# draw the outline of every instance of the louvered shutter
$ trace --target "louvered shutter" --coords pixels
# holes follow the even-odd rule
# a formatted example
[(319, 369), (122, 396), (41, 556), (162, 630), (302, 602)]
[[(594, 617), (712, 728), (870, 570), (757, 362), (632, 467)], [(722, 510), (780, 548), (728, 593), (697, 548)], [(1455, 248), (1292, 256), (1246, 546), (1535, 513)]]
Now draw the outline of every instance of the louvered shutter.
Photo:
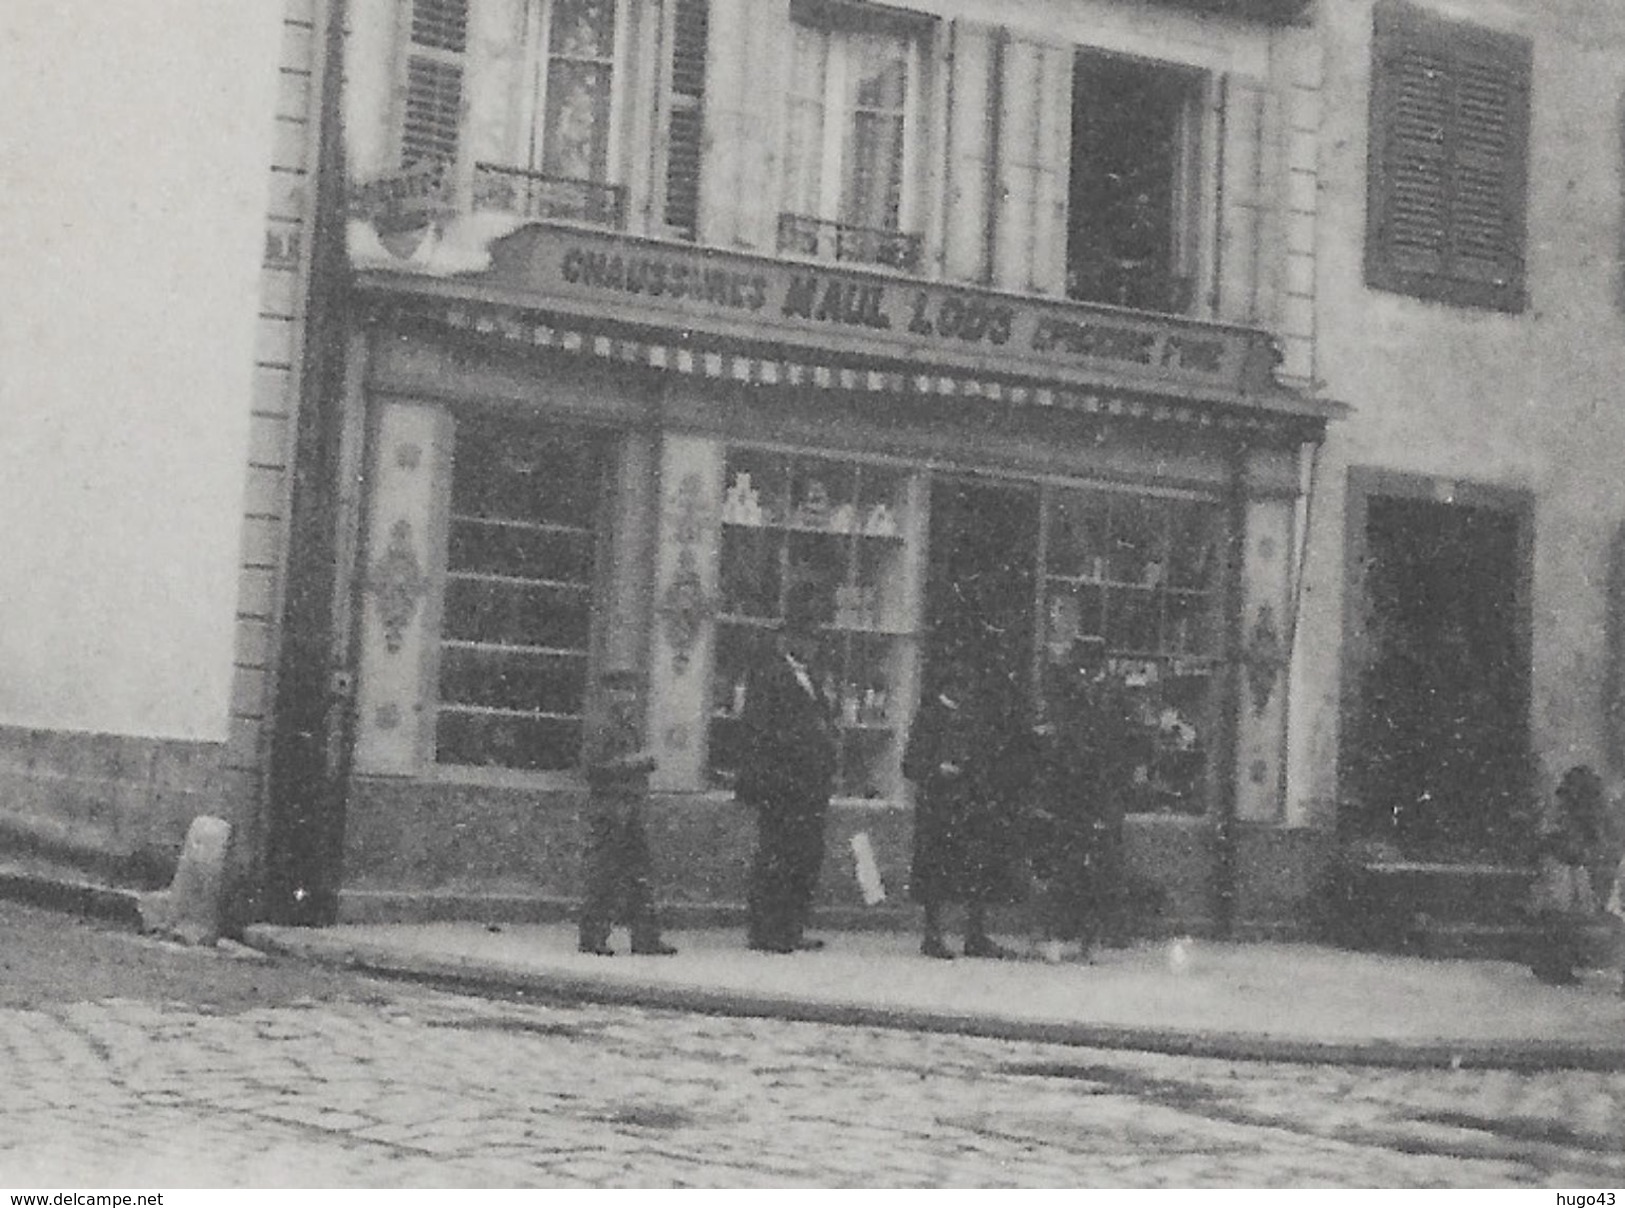
[(697, 237), (703, 137), (703, 107), (709, 27), (709, 0), (676, 0), (673, 18), (666, 146), (664, 221), (671, 234), (690, 241)]
[(1388, 2), (1376, 9), (1372, 82), (1366, 275), (1369, 286), (1431, 299), (1515, 311), (1523, 309), (1527, 142), (1531, 49), (1526, 39), (1438, 19), (1407, 4)]
[(951, 280), (985, 282), (991, 278), (990, 239), (994, 178), (997, 30), (992, 26), (962, 20), (952, 23), (946, 144), (946, 196), (944, 208), (944, 274)]
[(464, 56), (467, 48), (468, 0), (412, 0), (401, 129), (401, 165), (454, 161), (458, 157), (463, 101)]

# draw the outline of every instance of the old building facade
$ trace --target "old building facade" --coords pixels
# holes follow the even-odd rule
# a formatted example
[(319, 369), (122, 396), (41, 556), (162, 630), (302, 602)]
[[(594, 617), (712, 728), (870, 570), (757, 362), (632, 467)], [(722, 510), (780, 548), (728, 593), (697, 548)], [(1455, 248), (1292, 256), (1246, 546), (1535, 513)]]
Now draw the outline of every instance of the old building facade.
[[(863, 918), (849, 840), (869, 836), (894, 906), (905, 893), (910, 795), (898, 764), (915, 701), (947, 647), (976, 659), (1017, 710), (1035, 708), (1046, 667), (1079, 635), (1100, 635), (1135, 693), (1149, 744), (1128, 827), (1130, 861), (1162, 928), (1273, 934), (1308, 930), (1338, 852), (1386, 863), (1514, 865), (1529, 834), (1528, 801), (1572, 761), (1608, 766), (1614, 675), (1606, 621), (1615, 497), (1606, 391), (1618, 338), (1619, 152), (1608, 121), (1625, 27), (1603, 4), (1054, 0), (1016, 5), (975, 0), (349, 0), (329, 48), (329, 6), (290, 6), (305, 70), (344, 86), (301, 90), (300, 180), (323, 181), (270, 229), (303, 231), (277, 331), (291, 342), (259, 353), (228, 735), (196, 758), (226, 775), (254, 912), (280, 918), (546, 917), (577, 895), (581, 737), (599, 670), (633, 665), (650, 676), (648, 738), (659, 760), (653, 825), (667, 900), (706, 908), (739, 904), (752, 826), (729, 787), (744, 668), (803, 585), (823, 599), (826, 687), (841, 706), (841, 764), (822, 906)], [(26, 693), (12, 710), (17, 749), (78, 749), (32, 721)], [(36, 794), (33, 814), (83, 831), (85, 816)], [(8, 775), (30, 785), (55, 772), (17, 756)]]
[(1210, 926), (1237, 901), (1281, 821), (1284, 680), (1304, 464), (1335, 410), (1312, 390), (1313, 299), (1284, 292), (1313, 256), (1312, 222), (1294, 221), (1295, 172), (1315, 177), (1314, 30), (1272, 9), (1235, 17), (1162, 6), (456, 2), (352, 5), (346, 122), (356, 319), (346, 406), (354, 415), (355, 674), (354, 755), (344, 796), (344, 898), (384, 914), (419, 898), (571, 896), (580, 737), (595, 668), (621, 663), (648, 669), (662, 845), (676, 900), (739, 902), (751, 828), (728, 788), (746, 667), (799, 584), (824, 599), (826, 688), (841, 702), (841, 766), (826, 888), (829, 906), (857, 903), (847, 840), (868, 834), (895, 896), (904, 889), (910, 797), (898, 763), (914, 702), (948, 647), (977, 661), (1017, 711), (1034, 707), (1045, 668), (1081, 634), (1101, 635), (1136, 691), (1155, 744), (1134, 807), (1135, 866), (1178, 926)]

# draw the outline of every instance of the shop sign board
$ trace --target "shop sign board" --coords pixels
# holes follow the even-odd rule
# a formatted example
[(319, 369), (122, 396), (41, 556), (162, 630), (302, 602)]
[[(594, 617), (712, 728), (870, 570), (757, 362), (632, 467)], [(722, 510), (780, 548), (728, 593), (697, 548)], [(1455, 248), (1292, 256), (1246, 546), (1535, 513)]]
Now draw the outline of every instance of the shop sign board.
[(477, 280), (519, 304), (618, 323), (678, 331), (690, 339), (718, 338), (785, 345), (800, 350), (903, 362), (929, 373), (931, 367), (1084, 384), (1130, 385), (1202, 397), (1235, 399), (1278, 389), (1269, 376), (1275, 362), (1270, 337), (1258, 330), (954, 285), (831, 264), (791, 261), (539, 224), (524, 227), (492, 247), (492, 267)]

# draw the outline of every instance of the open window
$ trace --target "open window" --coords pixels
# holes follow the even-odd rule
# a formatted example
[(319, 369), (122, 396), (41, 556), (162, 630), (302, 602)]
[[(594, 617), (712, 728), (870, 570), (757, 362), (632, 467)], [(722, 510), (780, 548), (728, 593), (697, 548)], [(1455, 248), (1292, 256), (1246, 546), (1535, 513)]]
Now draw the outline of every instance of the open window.
[(1202, 74), (1185, 68), (1084, 51), (1075, 58), (1068, 213), (1066, 294), (1071, 298), (1169, 314), (1189, 313), (1195, 296)]
[(476, 6), (469, 0), (410, 0), (401, 70), (397, 126), (401, 176), (374, 188), (379, 200), (411, 215), (445, 206), (452, 194), (461, 197), (471, 175), (473, 207), (514, 213), (527, 218), (558, 219), (622, 228), (626, 221), (626, 190), (618, 178), (620, 99), (629, 0), (492, 0)]
[(625, 27), (625, 0), (527, 0), (513, 14), (524, 52), (507, 105), (519, 115), (517, 136), (505, 160), (475, 162), (474, 205), (539, 218), (572, 220), (619, 228), (625, 224), (626, 190), (613, 178), (618, 146), (616, 119), (621, 36)]
[(809, 2), (792, 4), (792, 48), (778, 240), (779, 251), (830, 259), (856, 261), (912, 270), (918, 267), (922, 242), (915, 228), (915, 174), (918, 155), (922, 46), (930, 24), (869, 5)]

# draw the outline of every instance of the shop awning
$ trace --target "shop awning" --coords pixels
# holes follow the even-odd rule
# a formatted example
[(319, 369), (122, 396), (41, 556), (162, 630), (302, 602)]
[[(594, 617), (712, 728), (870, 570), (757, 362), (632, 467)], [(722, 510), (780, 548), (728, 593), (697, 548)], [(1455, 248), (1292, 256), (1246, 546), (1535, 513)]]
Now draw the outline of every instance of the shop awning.
[(1275, 381), (1275, 340), (1258, 329), (946, 284), (833, 265), (795, 262), (534, 223), (492, 242), (486, 267), (452, 275), (366, 267), (357, 275), (361, 292), (400, 321), (430, 325), (478, 338), (749, 385), (965, 398), (1151, 421), (1266, 432), (1318, 428), (1347, 409)]

